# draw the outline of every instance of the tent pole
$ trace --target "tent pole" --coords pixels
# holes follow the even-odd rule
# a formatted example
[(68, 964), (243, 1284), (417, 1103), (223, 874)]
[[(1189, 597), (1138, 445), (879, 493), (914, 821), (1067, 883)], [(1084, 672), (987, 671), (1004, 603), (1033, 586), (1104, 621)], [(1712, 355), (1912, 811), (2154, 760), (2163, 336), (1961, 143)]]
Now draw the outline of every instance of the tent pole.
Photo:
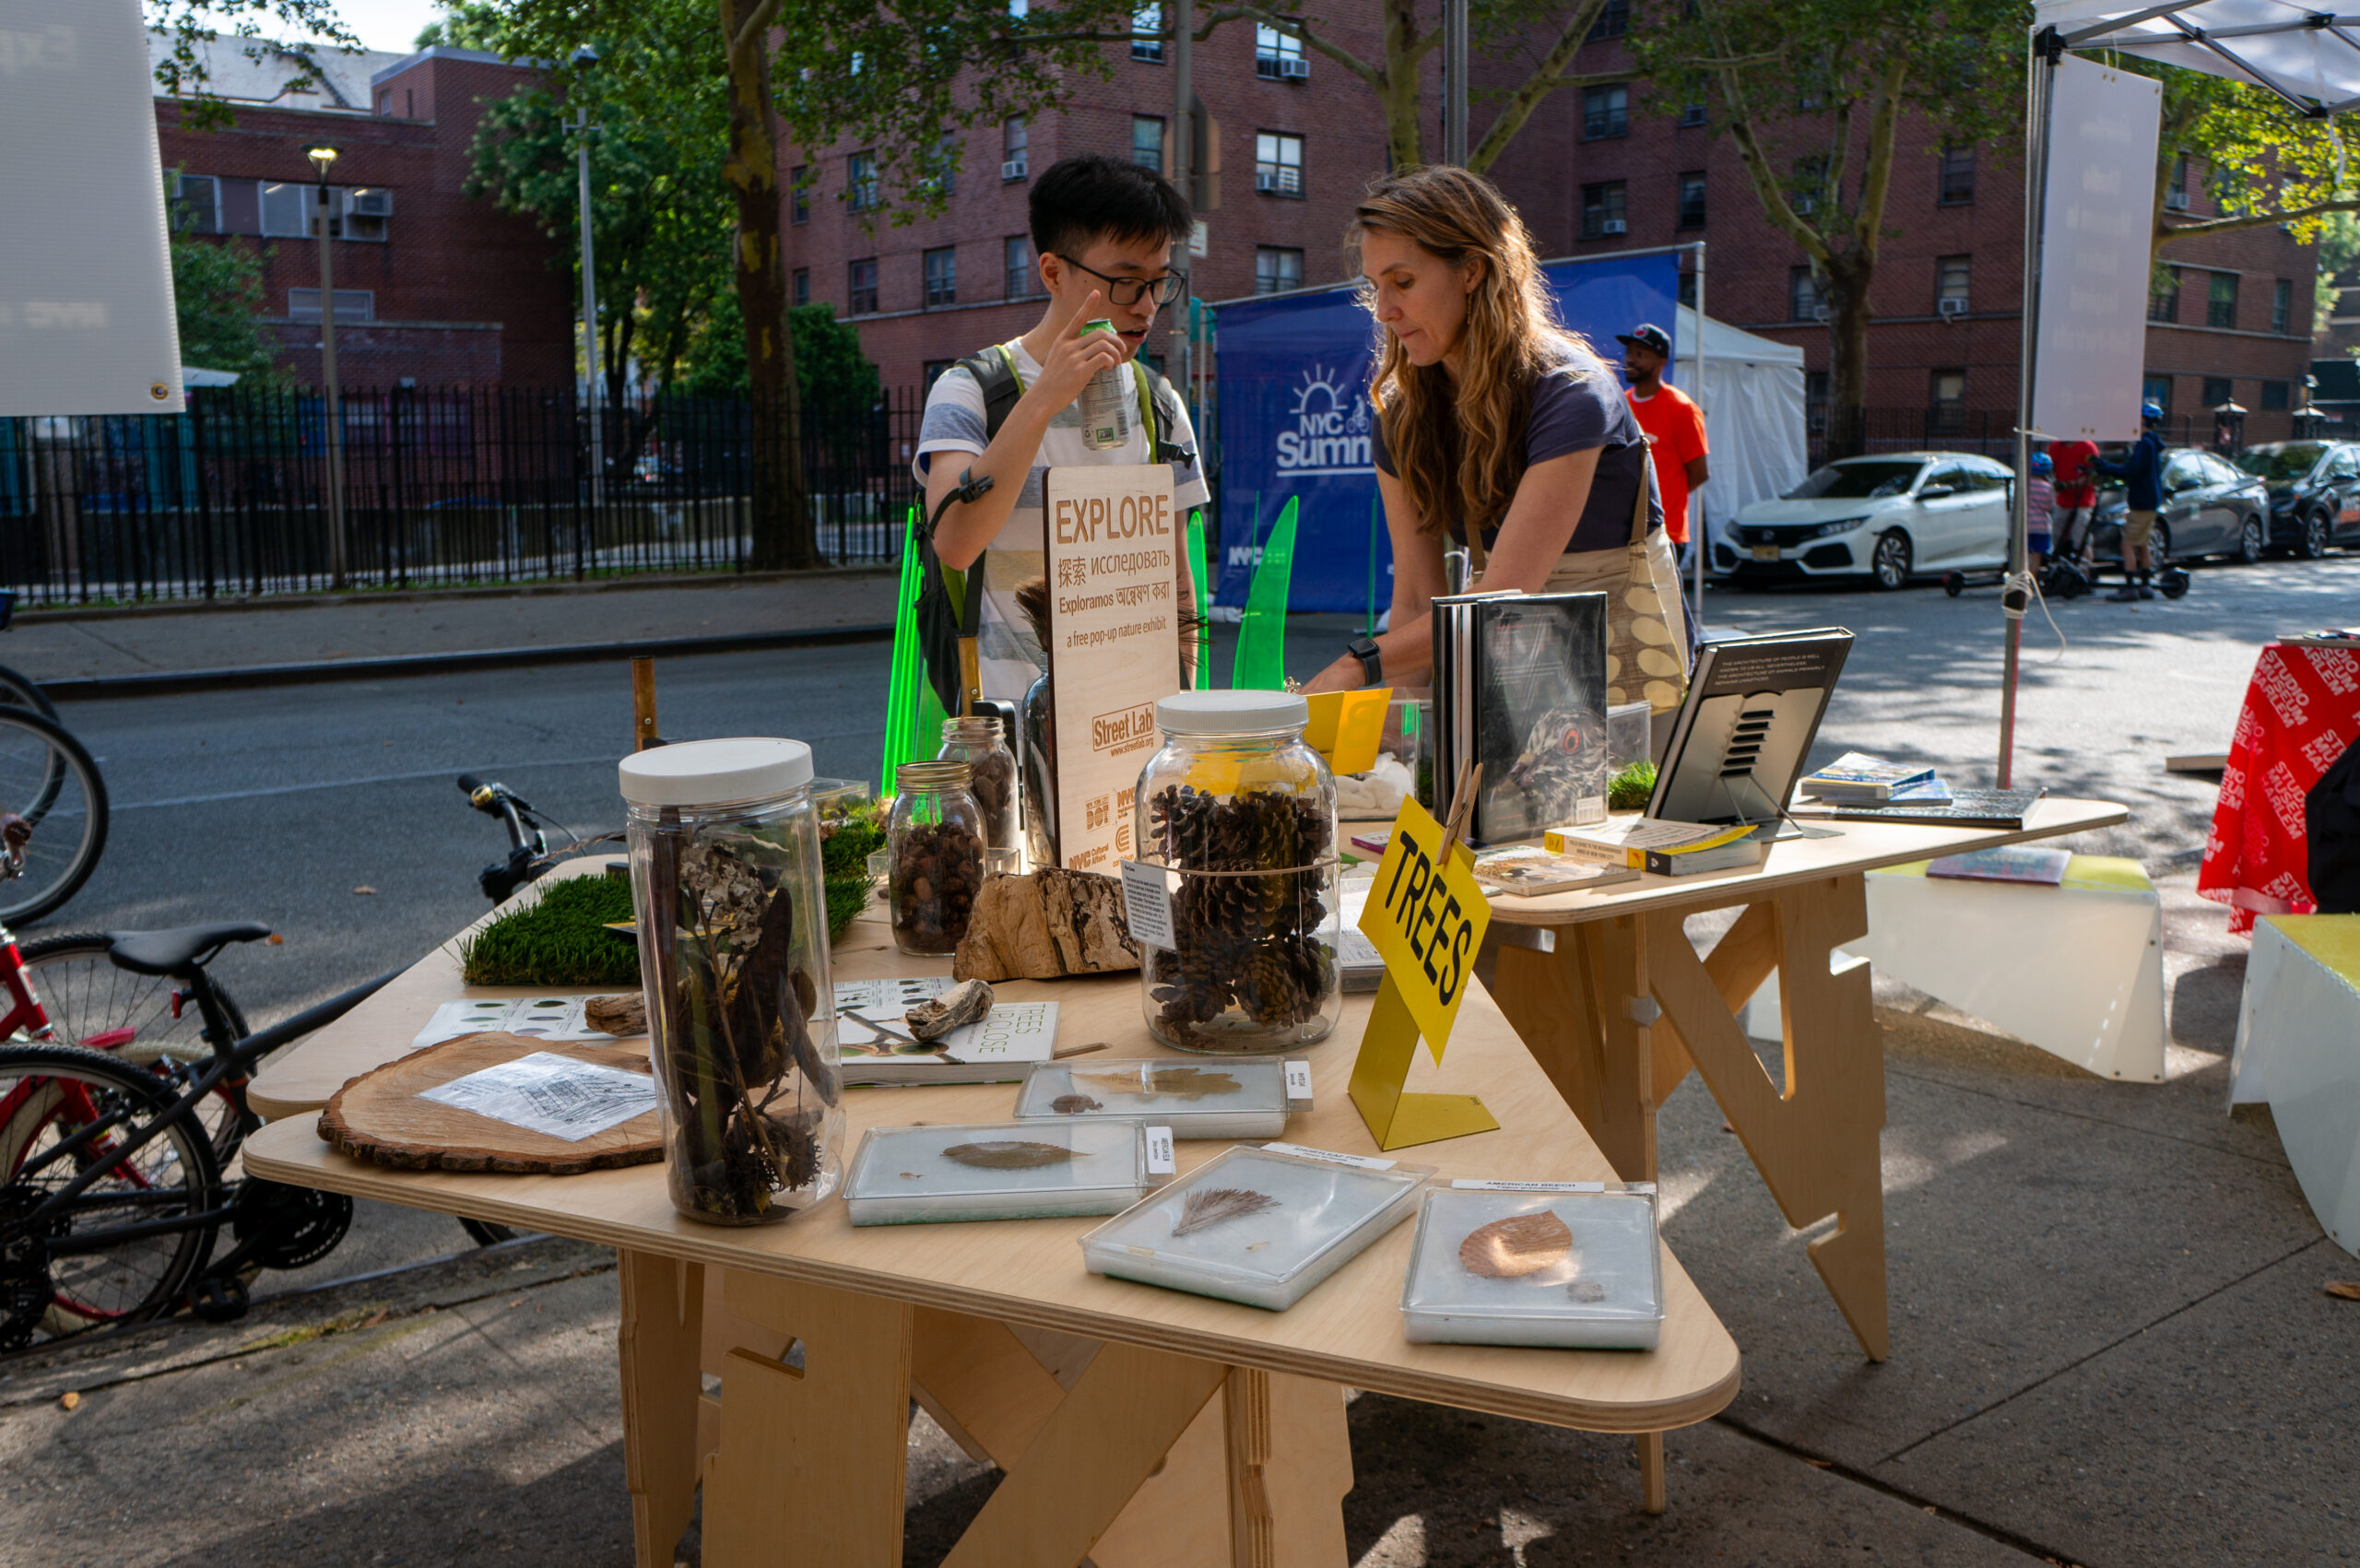
[(2024, 259), (2020, 333), (2019, 395), (2014, 446), (2015, 482), (2012, 500), (2007, 572), (2002, 600), (2005, 621), (2005, 650), (1997, 783), (2001, 789), (2012, 787), (2012, 758), (2023, 619), (2028, 603), (2028, 488), (2036, 362), (2039, 265), (2044, 235), (2046, 172), (2055, 56), (2063, 50), (2053, 27), (2032, 35), (2028, 41), (2026, 155), (2024, 168)]
[[(1708, 543), (1705, 534), (1704, 511), (1700, 497), (1691, 491), (1688, 501), (1687, 530), (1691, 548), (1693, 608), (1689, 619), (1689, 632), (1692, 648), (1703, 639), (1705, 563)], [(1705, 394), (1705, 241), (1694, 241), (1694, 381), (1692, 394), (1701, 407)]]

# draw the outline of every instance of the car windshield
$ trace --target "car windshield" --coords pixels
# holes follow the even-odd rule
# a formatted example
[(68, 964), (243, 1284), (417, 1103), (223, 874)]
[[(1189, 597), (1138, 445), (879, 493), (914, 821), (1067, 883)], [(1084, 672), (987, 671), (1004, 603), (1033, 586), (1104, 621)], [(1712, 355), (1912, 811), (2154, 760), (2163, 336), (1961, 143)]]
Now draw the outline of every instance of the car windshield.
[(1918, 461), (1851, 461), (1824, 466), (1811, 473), (1803, 483), (1784, 497), (1788, 500), (1843, 499), (1879, 499), (1906, 493), (1922, 466)]
[(2249, 449), (2237, 454), (2233, 461), (2245, 473), (2274, 482), (2295, 479), (2307, 475), (2326, 448), (2322, 442), (2285, 442), (2272, 446)]

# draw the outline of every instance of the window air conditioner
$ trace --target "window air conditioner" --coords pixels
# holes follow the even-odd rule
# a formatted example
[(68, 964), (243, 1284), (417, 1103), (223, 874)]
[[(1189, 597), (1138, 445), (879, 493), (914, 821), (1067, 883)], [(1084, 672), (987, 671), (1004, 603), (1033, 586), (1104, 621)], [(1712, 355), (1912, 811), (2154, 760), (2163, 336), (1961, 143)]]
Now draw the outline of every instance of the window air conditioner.
[(1706, 119), (1706, 106), (1702, 104), (1691, 104), (1683, 107), (1679, 122), (1682, 127), (1695, 127), (1705, 125)]
[(1831, 319), (1831, 309), (1825, 304), (1822, 303), (1813, 305), (1811, 312), (1811, 319), (1823, 324)]
[(1584, 126), (1584, 139), (1599, 139), (1607, 136), (1607, 121), (1602, 117), (1592, 117), (1585, 120)]
[(2187, 211), (2189, 206), (2189, 193), (2183, 189), (2167, 191), (2164, 205), (2168, 211)]
[(1600, 232), (1605, 235), (1622, 235), (1627, 233), (1627, 224), (1624, 218), (1606, 218), (1600, 223)]
[(1004, 161), (1000, 166), (1000, 176), (1004, 181), (1013, 181), (1026, 178), (1028, 171), (1026, 159), (1020, 158)]
[(1965, 299), (1946, 298), (1937, 301), (1938, 313), (1944, 317), (1957, 317), (1965, 315), (1968, 312), (1968, 302)]
[(354, 216), (384, 218), (390, 217), (394, 206), (390, 190), (372, 187), (351, 192), (348, 198), (348, 211)]
[(1279, 76), (1283, 79), (1307, 79), (1309, 71), (1308, 59), (1301, 57), (1281, 57), (1279, 62)]
[(1300, 175), (1298, 171), (1292, 168), (1280, 168), (1274, 170), (1257, 171), (1256, 176), (1257, 192), (1287, 195), (1300, 194)]

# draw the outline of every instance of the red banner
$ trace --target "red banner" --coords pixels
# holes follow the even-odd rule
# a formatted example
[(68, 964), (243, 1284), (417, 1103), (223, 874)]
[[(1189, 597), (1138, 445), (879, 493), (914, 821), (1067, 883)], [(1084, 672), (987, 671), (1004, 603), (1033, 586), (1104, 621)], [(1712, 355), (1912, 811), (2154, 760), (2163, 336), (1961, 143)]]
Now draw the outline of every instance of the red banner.
[(2308, 885), (2305, 797), (2360, 732), (2360, 651), (2333, 647), (2274, 644), (2261, 649), (2235, 733), (2198, 881), (2200, 895), (2231, 905), (2230, 931), (2248, 933), (2256, 914), (2311, 914), (2316, 908)]

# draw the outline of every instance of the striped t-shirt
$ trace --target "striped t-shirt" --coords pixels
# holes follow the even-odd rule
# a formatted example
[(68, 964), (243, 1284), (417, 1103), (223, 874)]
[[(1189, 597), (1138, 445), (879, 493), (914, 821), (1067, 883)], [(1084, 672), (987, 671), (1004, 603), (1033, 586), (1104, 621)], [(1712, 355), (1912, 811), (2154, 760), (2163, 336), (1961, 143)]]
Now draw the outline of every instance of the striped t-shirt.
[[(1131, 439), (1120, 449), (1095, 450), (1084, 445), (1078, 399), (1051, 419), (1015, 508), (987, 550), (983, 625), (979, 636), (983, 696), (1021, 701), (1047, 659), (1014, 602), (1014, 588), (1046, 571), (1042, 478), (1047, 467), (1085, 464), (1143, 465), (1152, 461), (1153, 430), (1139, 429), (1135, 400)], [(914, 466), (919, 484), (925, 485), (932, 454), (980, 455), (988, 445), (982, 387), (962, 364), (940, 375), (927, 396)], [(1175, 515), (1206, 503), (1210, 495), (1197, 463), (1174, 462), (1172, 466)], [(1167, 382), (1158, 390), (1173, 445), (1194, 452), (1198, 443), (1186, 408)], [(1018, 339), (1007, 345), (1021, 386), (1033, 385), (1041, 368)]]

